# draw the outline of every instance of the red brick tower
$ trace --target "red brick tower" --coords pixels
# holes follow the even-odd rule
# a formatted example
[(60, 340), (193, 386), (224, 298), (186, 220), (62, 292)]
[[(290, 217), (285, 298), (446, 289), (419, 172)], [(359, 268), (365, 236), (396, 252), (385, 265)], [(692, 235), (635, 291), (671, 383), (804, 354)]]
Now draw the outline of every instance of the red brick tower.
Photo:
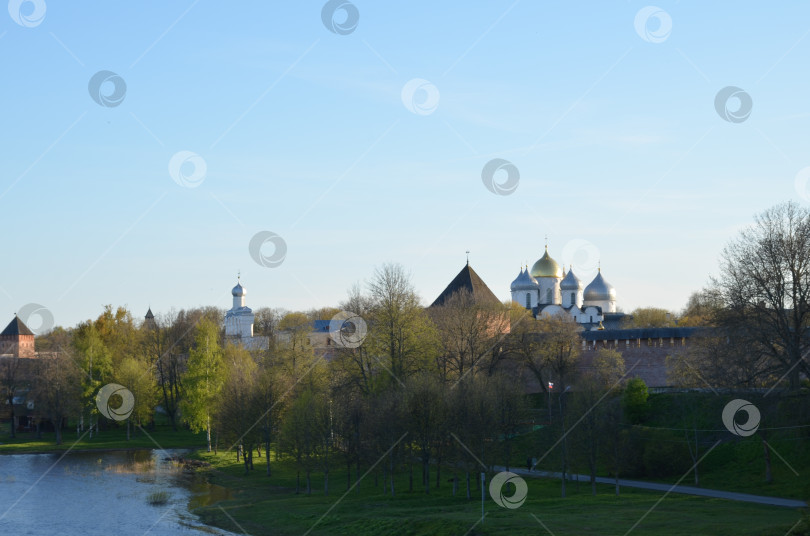
[(27, 358), (31, 358), (35, 357), (35, 351), (34, 334), (16, 315), (10, 323), (0, 334), (0, 354), (13, 355), (14, 357)]

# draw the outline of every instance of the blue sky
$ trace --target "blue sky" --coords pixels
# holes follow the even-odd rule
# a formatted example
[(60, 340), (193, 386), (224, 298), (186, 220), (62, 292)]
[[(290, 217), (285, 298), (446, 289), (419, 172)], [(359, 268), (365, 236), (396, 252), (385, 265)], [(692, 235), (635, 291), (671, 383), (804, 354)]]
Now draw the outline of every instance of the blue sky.
[[(551, 255), (589, 281), (599, 260), (625, 311), (644, 305), (677, 309), (716, 272), (721, 248), (760, 211), (785, 200), (808, 201), (796, 178), (810, 164), (808, 78), (810, 4), (660, 2), (640, 34), (634, 22), (645, 2), (550, 3), (529, 1), (483, 2), (353, 2), (360, 17), (354, 32), (333, 33), (322, 22), (323, 1), (215, 3), (209, 0), (158, 2), (22, 2), (21, 24), (10, 13), (0, 13), (0, 60), (2, 67), (0, 210), (5, 232), (0, 310), (7, 318), (28, 303), (43, 304), (61, 326), (99, 315), (103, 304), (124, 305), (141, 317), (149, 305), (156, 313), (202, 305), (230, 306), (230, 290), (240, 269), (250, 305), (300, 309), (339, 304), (352, 284), (365, 282), (384, 261), (404, 264), (427, 305), (461, 269), (468, 249), (473, 267), (503, 300), (520, 266), (541, 257), (546, 234)], [(511, 195), (495, 195), (482, 184), (482, 167), (493, 158), (508, 160), (519, 170), (519, 185)], [(252, 259), (247, 244), (261, 230), (278, 234), (287, 245), (286, 257), (278, 267), (263, 267)], [(740, 87), (754, 103), (744, 122), (726, 122), (715, 108), (715, 95), (726, 86)], [(123, 101), (112, 107), (95, 103), (87, 84), (102, 69), (116, 74), (127, 84)], [(181, 150), (197, 154), (206, 167), (202, 181), (173, 180), (168, 163)], [(402, 89), (413, 79), (424, 79), (438, 103), (425, 103), (425, 90), (403, 99)], [(660, 18), (672, 20), (670, 33), (658, 26)], [(196, 169), (188, 162), (180, 172), (190, 176)], [(112, 82), (99, 89), (108, 96)]]

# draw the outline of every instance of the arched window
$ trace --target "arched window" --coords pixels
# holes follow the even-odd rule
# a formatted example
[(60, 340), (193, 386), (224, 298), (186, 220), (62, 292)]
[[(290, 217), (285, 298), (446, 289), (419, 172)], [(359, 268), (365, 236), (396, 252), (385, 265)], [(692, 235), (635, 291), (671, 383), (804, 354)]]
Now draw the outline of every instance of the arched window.
[(526, 293), (525, 304), (526, 309), (531, 309), (531, 297), (530, 293)]
[(547, 289), (546, 298), (546, 303), (552, 303), (552, 291), (551, 289)]
[(576, 305), (576, 294), (577, 293), (573, 292), (571, 294), (571, 306)]

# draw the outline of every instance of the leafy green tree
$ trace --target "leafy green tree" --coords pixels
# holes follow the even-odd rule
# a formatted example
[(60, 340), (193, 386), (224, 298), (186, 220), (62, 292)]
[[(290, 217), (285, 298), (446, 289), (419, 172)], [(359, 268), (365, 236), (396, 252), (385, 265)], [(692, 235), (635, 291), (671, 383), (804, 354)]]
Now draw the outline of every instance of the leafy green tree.
[(321, 418), (324, 408), (324, 401), (322, 394), (307, 386), (297, 395), (286, 412), (282, 427), (283, 443), (287, 452), (294, 458), (298, 470), (296, 484), (296, 493), (300, 492), (300, 471), (304, 469), (306, 481), (306, 495), (311, 494), (311, 474), (317, 463), (318, 449), (323, 437), (323, 422)]
[(145, 363), (133, 357), (128, 357), (122, 360), (116, 372), (117, 382), (124, 386), (133, 394), (134, 402), (133, 412), (127, 420), (127, 440), (130, 440), (130, 423), (134, 419), (137, 424), (142, 426), (146, 422), (150, 421), (153, 417), (156, 403), (157, 387), (153, 373)]
[(623, 393), (622, 400), (625, 413), (632, 424), (637, 424), (642, 423), (648, 412), (648, 407), (647, 402), (649, 394), (646, 383), (640, 377), (635, 377), (628, 381)]
[(80, 379), (83, 374), (70, 352), (55, 352), (51, 355), (42, 357), (36, 360), (36, 373), (33, 383), (33, 396), (37, 410), (53, 424), (56, 434), (56, 445), (62, 444), (62, 429), (67, 419), (80, 411), (82, 407), (82, 385)]
[(112, 381), (114, 371), (112, 354), (104, 342), (95, 324), (89, 321), (80, 324), (74, 331), (72, 342), (76, 357), (80, 370), (82, 407), (83, 408), (80, 425), (83, 429), (84, 416), (86, 412), (89, 416), (89, 423), (92, 428), (94, 418), (97, 419), (98, 413), (95, 403), (95, 396), (100, 387)]
[(623, 323), (623, 327), (628, 328), (649, 328), (670, 327), (675, 326), (676, 315), (671, 312), (663, 308), (649, 307), (642, 307), (636, 309), (629, 314), (627, 318)]
[(195, 336), (195, 344), (189, 353), (188, 368), (183, 378), (183, 384), (185, 388), (185, 396), (181, 403), (183, 418), (194, 432), (205, 430), (207, 438), (207, 451), (211, 452), (211, 419), (212, 409), (217, 401), (225, 379), (225, 370), (222, 351), (218, 340), (219, 330), (218, 326), (208, 319), (202, 319), (197, 326)]
[(135, 324), (131, 314), (125, 307), (117, 307), (114, 311), (112, 305), (105, 305), (103, 312), (93, 323), (94, 326), (106, 348), (110, 351), (114, 370), (125, 358), (136, 357), (139, 353), (142, 333)]
[(682, 327), (701, 327), (716, 326), (723, 306), (722, 302), (721, 295), (717, 289), (710, 288), (706, 288), (691, 294), (687, 301), (686, 305), (679, 315), (678, 325)]
[(370, 318), (366, 320), (369, 326), (368, 339), (365, 344), (369, 344), (371, 351), (382, 358), (384, 366), (388, 369), (392, 383), (404, 382), (409, 376), (432, 367), (438, 354), (438, 337), (435, 327), (428, 317), (413, 286), (409, 276), (400, 264), (386, 264), (376, 270), (369, 286)]
[(242, 452), (246, 476), (253, 467), (253, 449), (261, 442), (262, 418), (264, 411), (259, 367), (248, 350), (239, 345), (229, 344), (225, 346), (224, 359), (226, 371), (223, 384), (216, 405), (216, 422), (219, 433), (233, 446), (237, 446)]

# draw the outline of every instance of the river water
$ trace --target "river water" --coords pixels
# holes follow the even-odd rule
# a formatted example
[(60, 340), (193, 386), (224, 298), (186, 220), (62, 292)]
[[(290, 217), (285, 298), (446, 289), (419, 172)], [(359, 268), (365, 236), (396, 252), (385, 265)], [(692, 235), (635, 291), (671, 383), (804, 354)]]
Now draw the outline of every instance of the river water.
[[(182, 455), (184, 451), (143, 450), (60, 454), (25, 454), (0, 456), (0, 535), (63, 536), (116, 536), (229, 535), (242, 533), (237, 526), (230, 532), (204, 525), (190, 510), (197, 506), (213, 504), (229, 495), (226, 489), (208, 484), (202, 479), (165, 460), (167, 456)], [(168, 500), (163, 504), (152, 504), (160, 493)]]

